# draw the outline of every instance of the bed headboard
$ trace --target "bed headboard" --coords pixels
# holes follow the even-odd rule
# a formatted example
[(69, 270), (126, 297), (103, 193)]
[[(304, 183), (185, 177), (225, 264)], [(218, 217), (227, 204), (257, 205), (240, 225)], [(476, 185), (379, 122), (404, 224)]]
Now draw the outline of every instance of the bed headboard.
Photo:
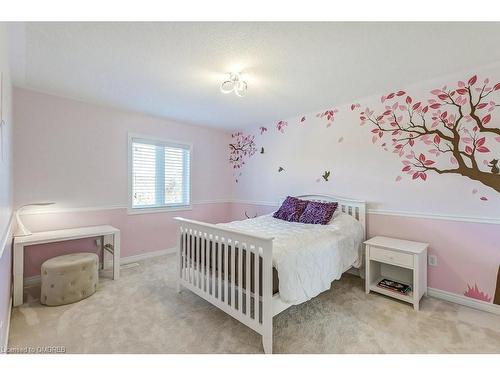
[(322, 202), (338, 202), (338, 209), (342, 212), (347, 214), (353, 217), (359, 221), (362, 225), (365, 233), (365, 239), (366, 237), (366, 201), (357, 200), (336, 196), (331, 195), (313, 194), (297, 195), (296, 197), (301, 199)]

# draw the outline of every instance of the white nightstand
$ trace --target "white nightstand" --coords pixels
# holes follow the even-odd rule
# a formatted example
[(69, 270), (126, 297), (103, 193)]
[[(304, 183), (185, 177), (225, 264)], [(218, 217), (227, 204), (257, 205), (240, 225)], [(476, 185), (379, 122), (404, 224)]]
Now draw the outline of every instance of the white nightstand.
[[(366, 248), (366, 293), (373, 291), (382, 294), (413, 304), (415, 310), (419, 311), (419, 303), (422, 296), (427, 293), (427, 254), (428, 244), (380, 236), (376, 236), (365, 242)], [(377, 285), (382, 278), (387, 278), (396, 281), (411, 285), (412, 291), (407, 295), (405, 295), (382, 288)]]

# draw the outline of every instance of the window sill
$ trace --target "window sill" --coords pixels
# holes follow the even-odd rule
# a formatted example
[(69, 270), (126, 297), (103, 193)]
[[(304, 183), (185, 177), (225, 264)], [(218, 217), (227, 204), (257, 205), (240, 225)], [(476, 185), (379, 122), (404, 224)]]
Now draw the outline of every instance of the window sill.
[(137, 208), (133, 208), (129, 207), (127, 210), (128, 215), (152, 214), (155, 213), (171, 212), (180, 211), (188, 211), (192, 210), (192, 205), (189, 205), (185, 206), (181, 206), (159, 207), (151, 207)]

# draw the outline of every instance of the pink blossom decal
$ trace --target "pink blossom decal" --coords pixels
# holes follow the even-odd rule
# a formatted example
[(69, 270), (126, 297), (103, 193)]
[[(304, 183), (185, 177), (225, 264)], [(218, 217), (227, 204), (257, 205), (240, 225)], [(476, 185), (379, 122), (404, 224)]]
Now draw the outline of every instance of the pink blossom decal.
[(353, 111), (359, 108), (360, 108), (360, 104), (358, 103), (354, 103), (356, 104), (352, 104), (350, 108), (351, 108), (351, 111)]
[(288, 123), (285, 121), (281, 120), (276, 123), (276, 127), (279, 132), (284, 133), (284, 129), (287, 127)]
[(327, 110), (324, 112), (319, 113), (315, 116), (317, 117), (326, 119), (327, 123), (326, 127), (327, 126), (328, 127), (332, 126), (332, 124), (335, 118), (335, 116), (338, 112), (338, 109), (330, 109), (332, 110)]
[(304, 116), (300, 119), (300, 123), (304, 123), (306, 121), (306, 117)]
[(485, 293), (479, 290), (479, 289), (476, 283), (473, 288), (468, 284), (467, 283), (468, 290), (464, 292), (464, 296), (487, 302), (491, 302), (491, 297), (489, 296)]
[(233, 143), (229, 144), (230, 152), (229, 162), (232, 166), (236, 182), (238, 182), (238, 177), (242, 175), (239, 171), (245, 163), (246, 160), (254, 155), (256, 151), (255, 136), (251, 135), (246, 135), (241, 132), (236, 132), (231, 135)]
[[(420, 100), (408, 95), (406, 91), (400, 90), (383, 95), (380, 100), (383, 105), (382, 109), (372, 109), (367, 107), (359, 112), (360, 125), (370, 124), (371, 128), (371, 141), (387, 151), (392, 151), (403, 162), (401, 171), (415, 181), (426, 181), (429, 175), (457, 174), (479, 182), (500, 193), (500, 176), (497, 158), (491, 159), (491, 153), (496, 156), (499, 151), (495, 143), (500, 135), (500, 129), (493, 121), (493, 113), (498, 105), (492, 98), (500, 88), (500, 83), (491, 86), (486, 78), (481, 85), (476, 74), (466, 81), (460, 81), (451, 88), (445, 86), (431, 90), (429, 100)], [(351, 111), (357, 109), (356, 105), (351, 105)], [(480, 200), (488, 200), (483, 195)]]
[[(479, 199), (483, 201), (488, 201), (488, 198), (485, 196), (481, 196)], [(472, 188), (472, 194), (474, 195), (478, 193), (478, 189), (474, 188), (473, 190)]]
[(260, 134), (263, 135), (268, 130), (267, 127), (262, 126), (258, 129), (260, 130)]

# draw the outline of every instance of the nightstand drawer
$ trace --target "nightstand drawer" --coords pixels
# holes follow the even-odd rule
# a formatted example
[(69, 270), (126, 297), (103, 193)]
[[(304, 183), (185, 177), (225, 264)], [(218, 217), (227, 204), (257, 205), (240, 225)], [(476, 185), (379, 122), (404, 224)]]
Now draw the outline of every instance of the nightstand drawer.
[(410, 268), (414, 267), (413, 259), (413, 255), (409, 254), (381, 248), (370, 246), (370, 259), (379, 260), (379, 261), (391, 263)]

